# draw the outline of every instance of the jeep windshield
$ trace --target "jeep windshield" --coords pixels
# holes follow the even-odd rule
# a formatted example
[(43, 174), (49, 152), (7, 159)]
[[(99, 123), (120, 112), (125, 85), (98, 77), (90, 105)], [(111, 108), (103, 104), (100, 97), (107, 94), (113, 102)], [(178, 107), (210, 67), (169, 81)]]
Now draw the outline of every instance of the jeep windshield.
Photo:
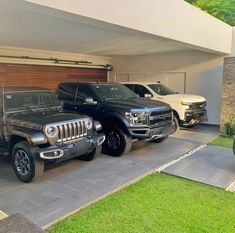
[(156, 93), (159, 95), (164, 95), (162, 96), (167, 95), (176, 94), (176, 92), (165, 86), (161, 84), (149, 84), (148, 86)]
[(135, 98), (138, 96), (128, 88), (125, 86), (121, 84), (94, 84), (92, 85), (95, 92), (98, 97), (103, 100), (106, 101), (114, 99), (126, 99)]
[(25, 110), (32, 110), (42, 108), (58, 107), (61, 105), (60, 104), (57, 98), (53, 92), (49, 91), (25, 91), (21, 92), (10, 92), (4, 93), (4, 103), (5, 109), (7, 112), (11, 112)]

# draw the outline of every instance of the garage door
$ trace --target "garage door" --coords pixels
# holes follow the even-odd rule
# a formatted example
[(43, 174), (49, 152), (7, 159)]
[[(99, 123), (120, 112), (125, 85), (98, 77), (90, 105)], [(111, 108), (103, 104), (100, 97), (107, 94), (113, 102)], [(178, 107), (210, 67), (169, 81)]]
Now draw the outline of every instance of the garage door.
[(184, 72), (169, 72), (153, 73), (147, 72), (145, 73), (132, 73), (116, 74), (116, 81), (118, 82), (135, 81), (139, 82), (143, 81), (150, 82), (155, 82), (159, 81), (163, 84), (180, 93), (185, 93), (186, 81), (186, 73)]
[(86, 81), (102, 81), (107, 82), (107, 71), (100, 69), (93, 69), (79, 68), (69, 67), (47, 66), (28, 65), (10, 64), (0, 64), (0, 77), (2, 81), (5, 85), (16, 86), (38, 86), (47, 88), (55, 90), (59, 82)]

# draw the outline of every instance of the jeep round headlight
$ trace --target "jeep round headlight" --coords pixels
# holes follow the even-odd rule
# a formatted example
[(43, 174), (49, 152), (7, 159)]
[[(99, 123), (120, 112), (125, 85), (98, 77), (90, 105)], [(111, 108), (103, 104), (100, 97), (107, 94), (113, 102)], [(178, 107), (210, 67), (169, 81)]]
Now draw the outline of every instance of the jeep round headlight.
[(93, 125), (91, 120), (86, 120), (85, 122), (85, 126), (88, 130), (92, 129)]
[(57, 133), (57, 128), (53, 126), (48, 126), (47, 128), (46, 126), (45, 132), (48, 137), (55, 137)]

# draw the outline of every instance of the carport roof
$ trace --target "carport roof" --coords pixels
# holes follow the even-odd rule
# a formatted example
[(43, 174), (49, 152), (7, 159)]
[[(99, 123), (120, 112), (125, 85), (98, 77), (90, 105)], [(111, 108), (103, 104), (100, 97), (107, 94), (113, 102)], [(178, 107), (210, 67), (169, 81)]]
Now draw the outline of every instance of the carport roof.
[(63, 0), (59, 1), (23, 0), (0, 1), (0, 46), (17, 47), (35, 49), (88, 54), (105, 56), (122, 55), (135, 55), (176, 51), (194, 49), (223, 55), (229, 54), (231, 49), (232, 27), (204, 13), (181, 0), (165, 0), (158, 1), (150, 0), (146, 1), (136, 0), (121, 1), (113, 0), (112, 1), (104, 0), (97, 1), (91, 0)]

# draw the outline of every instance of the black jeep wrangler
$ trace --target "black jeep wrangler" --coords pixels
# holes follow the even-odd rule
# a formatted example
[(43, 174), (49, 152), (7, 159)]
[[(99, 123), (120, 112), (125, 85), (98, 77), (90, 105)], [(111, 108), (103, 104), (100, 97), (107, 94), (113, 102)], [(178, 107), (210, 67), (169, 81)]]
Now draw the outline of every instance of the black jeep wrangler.
[(117, 83), (62, 83), (58, 85), (57, 96), (62, 102), (64, 109), (71, 110), (77, 112), (81, 112), (86, 114), (101, 122), (106, 139), (103, 145), (103, 152), (113, 156), (119, 156), (127, 152), (131, 149), (133, 139), (136, 140), (148, 140), (154, 142), (161, 142), (167, 138), (171, 134), (175, 132), (175, 126), (173, 122), (173, 115), (171, 107), (169, 105), (162, 102), (139, 97), (125, 86)]
[(18, 178), (24, 182), (31, 182), (40, 178), (43, 174), (45, 161), (58, 162), (74, 157), (77, 157), (83, 160), (89, 161), (100, 151), (101, 145), (105, 139), (104, 134), (97, 134), (96, 131), (101, 129), (101, 124), (98, 122), (93, 122), (91, 118), (85, 115), (80, 115), (72, 113), (65, 113), (62, 108), (55, 94), (51, 91), (46, 89), (34, 88), (6, 87), (2, 89), (1, 102), (1, 139), (0, 154), (7, 156), (12, 155), (12, 166)]

